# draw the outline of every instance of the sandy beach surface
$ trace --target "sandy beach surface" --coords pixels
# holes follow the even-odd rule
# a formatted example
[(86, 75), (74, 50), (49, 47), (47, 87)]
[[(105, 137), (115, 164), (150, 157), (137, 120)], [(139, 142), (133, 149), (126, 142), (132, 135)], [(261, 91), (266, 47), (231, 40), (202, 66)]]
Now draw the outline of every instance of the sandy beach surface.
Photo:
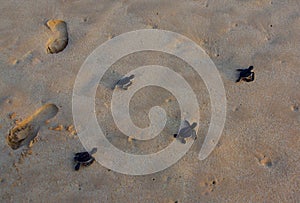
[[(290, 202), (300, 202), (300, 62), (300, 2), (296, 0), (162, 0), (110, 0), (92, 1), (88, 0), (22, 1), (1, 1), (0, 24), (0, 181), (0, 202), (80, 201), (117, 202)], [(110, 39), (123, 33), (141, 29), (159, 29), (172, 31), (188, 37), (202, 47), (212, 60), (220, 73), (226, 91), (227, 105), (226, 123), (221, 137), (216, 147), (207, 159), (200, 161), (197, 157), (208, 130), (211, 115), (210, 100), (205, 84), (189, 65), (173, 56), (153, 51), (147, 51), (131, 54), (119, 60), (106, 72), (97, 89), (95, 110), (99, 124), (105, 129), (109, 141), (117, 147), (129, 153), (146, 154), (163, 149), (174, 139), (172, 135), (177, 132), (180, 121), (180, 110), (174, 96), (164, 89), (157, 87), (142, 88), (132, 99), (130, 104), (132, 109), (131, 116), (134, 123), (142, 128), (149, 124), (148, 111), (153, 106), (158, 105), (163, 107), (174, 122), (168, 122), (162, 134), (155, 139), (141, 142), (129, 139), (117, 129), (109, 108), (112, 91), (107, 85), (115, 82), (118, 77), (142, 65), (154, 64), (167, 66), (183, 75), (195, 92), (199, 101), (201, 119), (197, 134), (198, 138), (185, 156), (172, 166), (160, 172), (148, 175), (136, 176), (124, 175), (108, 169), (96, 162), (75, 172), (73, 160), (74, 153), (85, 150), (75, 131), (72, 112), (72, 92), (77, 73), (88, 56), (100, 45)], [(35, 142), (14, 150), (7, 144), (7, 134), (16, 124), (28, 117), (45, 104), (54, 104), (47, 113), (56, 115), (45, 123), (42, 116), (38, 122), (40, 126)], [(65, 49), (55, 54), (47, 53), (47, 42), (55, 33), (46, 26), (48, 19), (60, 19), (67, 23), (68, 43)], [(235, 83), (238, 68), (245, 68), (254, 65), (255, 78), (253, 82)], [(57, 106), (59, 112), (54, 112)]]

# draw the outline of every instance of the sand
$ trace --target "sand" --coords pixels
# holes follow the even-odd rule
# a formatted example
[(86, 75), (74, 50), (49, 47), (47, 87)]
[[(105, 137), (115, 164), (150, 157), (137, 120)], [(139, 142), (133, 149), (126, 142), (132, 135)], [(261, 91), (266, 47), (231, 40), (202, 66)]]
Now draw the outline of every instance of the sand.
[[(300, 41), (300, 5), (298, 0), (281, 1), (277, 0), (210, 0), (160, 1), (156, 0), (90, 1), (77, 0), (73, 1), (63, 0), (59, 1), (2, 1), (0, 16), (0, 110), (0, 151), (0, 202), (41, 201), (85, 201), (112, 202), (300, 202), (300, 110), (300, 75), (299, 71)], [(126, 137), (115, 128), (109, 107), (111, 92), (105, 84), (109, 84), (119, 76), (137, 67), (147, 64), (158, 64), (170, 67), (184, 75), (197, 94), (199, 101), (201, 120), (198, 138), (190, 150), (181, 160), (171, 167), (155, 174), (140, 176), (132, 176), (120, 174), (106, 168), (97, 163), (74, 172), (73, 153), (85, 150), (73, 129), (72, 104), (72, 92), (76, 76), (81, 66), (89, 54), (96, 48), (109, 39), (120, 34), (139, 29), (158, 29), (169, 30), (187, 36), (201, 46), (214, 62), (220, 73), (225, 87), (227, 99), (227, 116), (224, 130), (217, 146), (207, 159), (199, 161), (197, 157), (208, 129), (210, 118), (210, 99), (204, 84), (200, 77), (195, 75), (190, 67), (175, 57), (153, 52), (143, 52), (127, 56), (112, 66), (99, 85), (96, 97), (96, 113), (99, 122), (108, 133), (107, 138), (116, 146), (132, 153), (150, 153), (164, 148), (173, 138), (168, 135), (177, 131), (179, 120), (168, 124), (163, 134), (156, 139), (140, 143)], [(35, 141), (28, 150), (25, 146), (13, 151), (6, 142), (8, 131), (14, 127), (15, 123), (31, 115), (42, 106), (50, 103), (55, 104), (59, 110), (56, 116), (41, 126)], [(132, 121), (143, 128), (148, 125), (147, 111), (154, 105), (162, 105), (171, 117), (177, 118), (180, 113), (175, 98), (168, 92), (157, 87), (148, 87), (132, 98)], [(68, 33), (68, 43), (65, 49), (56, 54), (47, 54), (47, 43), (54, 33), (45, 25), (49, 19), (59, 19), (66, 22)], [(254, 66), (256, 80), (249, 83), (236, 83), (236, 69), (250, 66)]]

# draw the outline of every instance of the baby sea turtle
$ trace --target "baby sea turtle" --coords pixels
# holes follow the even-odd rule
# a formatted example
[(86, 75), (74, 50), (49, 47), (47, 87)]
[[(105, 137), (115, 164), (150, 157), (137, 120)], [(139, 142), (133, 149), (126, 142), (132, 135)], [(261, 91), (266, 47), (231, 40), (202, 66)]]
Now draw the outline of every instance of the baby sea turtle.
[(198, 124), (194, 122), (191, 126), (190, 123), (186, 120), (184, 120), (177, 134), (174, 134), (174, 137), (179, 139), (184, 145), (186, 142), (185, 138), (191, 137), (195, 139), (196, 139), (196, 131), (194, 129), (197, 125)]
[(254, 80), (254, 77), (255, 75), (253, 71), (254, 67), (253, 66), (249, 66), (249, 68), (245, 69), (237, 69), (238, 72), (239, 70), (239, 77), (236, 81), (236, 82), (240, 82), (241, 80), (243, 81), (250, 82)]
[(95, 160), (95, 158), (91, 155), (95, 153), (96, 153), (97, 149), (98, 148), (93, 148), (91, 152), (90, 153), (86, 151), (84, 152), (80, 152), (75, 154), (74, 161), (76, 165), (75, 166), (75, 170), (78, 171), (81, 165), (86, 166), (88, 166), (92, 164)]
[(131, 85), (134, 78), (134, 75), (129, 75), (131, 76), (121, 78), (116, 84), (115, 87), (117, 87), (121, 88), (125, 90), (127, 90), (130, 85)]

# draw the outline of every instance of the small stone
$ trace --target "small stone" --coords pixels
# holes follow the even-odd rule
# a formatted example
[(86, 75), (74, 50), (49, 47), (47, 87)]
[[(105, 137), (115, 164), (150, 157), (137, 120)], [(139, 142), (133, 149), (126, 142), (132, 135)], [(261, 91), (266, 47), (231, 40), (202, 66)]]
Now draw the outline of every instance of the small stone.
[(21, 153), (21, 157), (26, 157), (26, 154), (23, 150)]
[(21, 164), (25, 163), (24, 162), (24, 157), (22, 155), (19, 159), (18, 163)]
[(22, 120), (23, 119), (17, 119), (13, 122), (17, 125), (20, 124)]
[(158, 25), (157, 24), (153, 24), (155, 25), (152, 25), (152, 29), (158, 29)]
[(115, 37), (117, 35), (113, 34), (108, 34), (107, 38), (108, 36), (108, 39), (111, 39)]
[(8, 104), (12, 104), (12, 100), (11, 99), (7, 99), (4, 101)]
[(297, 112), (299, 111), (299, 107), (298, 104), (294, 104), (296, 105), (292, 105), (291, 108), (292, 111)]
[(51, 127), (49, 128), (50, 130), (61, 131), (64, 129), (63, 125), (59, 125), (53, 128)]
[(20, 60), (16, 59), (14, 60), (13, 60), (12, 64), (15, 65), (19, 64), (20, 62)]
[(271, 167), (272, 166), (272, 162), (270, 158), (266, 157), (265, 157), (259, 161), (261, 165), (268, 167)]
[(71, 135), (77, 135), (76, 129), (75, 131), (74, 129), (71, 133)]
[(18, 165), (19, 164), (15, 162), (14, 164), (13, 162), (13, 166), (18, 173), (19, 170)]
[(172, 101), (173, 100), (169, 98), (164, 101), (167, 103), (168, 103)]
[(70, 125), (65, 129), (69, 132), (72, 132), (74, 128), (74, 125)]
[(76, 130), (74, 129), (74, 125), (68, 125), (70, 126), (66, 127), (66, 129), (72, 136), (77, 134)]
[(9, 116), (10, 119), (15, 119), (17, 115), (16, 112), (12, 112)]
[(104, 105), (108, 110), (110, 108), (110, 104), (109, 104), (105, 102)]
[(135, 140), (132, 136), (128, 136), (128, 142), (131, 142)]
[[(34, 139), (29, 142), (28, 147), (31, 148), (32, 148), (33, 144), (37, 142), (38, 142), (38, 137), (35, 137)], [(28, 149), (27, 152), (32, 151), (30, 150), (32, 149)], [(33, 152), (31, 152), (31, 153), (32, 153)]]
[(27, 152), (28, 155), (32, 155), (33, 151), (30, 149), (28, 149)]
[(32, 139), (29, 143), (28, 147), (31, 148), (32, 148), (32, 147), (34, 143), (34, 141)]
[(87, 17), (83, 18), (83, 22), (87, 22), (89, 19), (90, 18)]

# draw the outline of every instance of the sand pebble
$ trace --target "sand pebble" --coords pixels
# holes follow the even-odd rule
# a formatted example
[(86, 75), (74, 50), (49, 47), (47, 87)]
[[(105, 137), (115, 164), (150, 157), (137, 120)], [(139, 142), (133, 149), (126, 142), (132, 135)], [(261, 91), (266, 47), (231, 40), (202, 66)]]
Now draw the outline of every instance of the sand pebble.
[(260, 164), (266, 167), (271, 167), (272, 166), (272, 162), (270, 158), (266, 157), (265, 157), (259, 161)]
[(13, 63), (11, 64), (16, 65), (20, 63), (20, 60), (16, 59), (11, 62)]
[(34, 140), (31, 140), (29, 143), (28, 147), (31, 148), (32, 148), (32, 147), (35, 142)]
[(72, 132), (74, 129), (74, 125), (70, 125), (69, 126), (68, 125), (66, 129), (68, 132)]
[(65, 128), (64, 127), (63, 125), (58, 125), (55, 127), (49, 127), (49, 130), (61, 131)]
[(22, 121), (22, 119), (15, 119), (14, 123), (17, 125), (21, 123)]
[(72, 135), (76, 135), (77, 133), (74, 127), (74, 125), (70, 125), (65, 129)]
[(15, 119), (17, 115), (16, 112), (12, 112), (9, 116), (10, 119)]
[(172, 100), (173, 99), (169, 98), (164, 101), (167, 103), (168, 103), (172, 101)]
[(299, 107), (298, 104), (295, 104), (291, 106), (291, 110), (295, 112), (298, 112), (299, 111)]
[(7, 99), (4, 101), (8, 104), (12, 104), (12, 100), (11, 99)]
[(134, 136), (128, 136), (128, 142), (131, 142), (135, 140), (133, 137)]

